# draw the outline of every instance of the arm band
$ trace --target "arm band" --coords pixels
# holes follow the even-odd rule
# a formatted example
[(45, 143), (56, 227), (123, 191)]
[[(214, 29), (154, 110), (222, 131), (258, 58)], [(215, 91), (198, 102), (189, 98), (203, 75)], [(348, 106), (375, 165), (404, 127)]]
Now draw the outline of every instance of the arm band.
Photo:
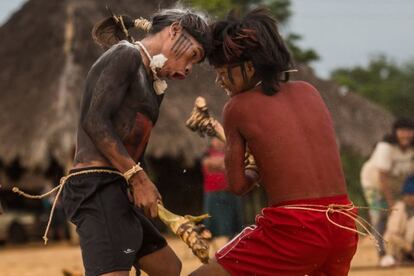
[(129, 184), (130, 179), (134, 176), (134, 175), (140, 171), (143, 171), (143, 169), (140, 165), (140, 163), (138, 163), (135, 165), (130, 169), (124, 173), (123, 174), (124, 177)]

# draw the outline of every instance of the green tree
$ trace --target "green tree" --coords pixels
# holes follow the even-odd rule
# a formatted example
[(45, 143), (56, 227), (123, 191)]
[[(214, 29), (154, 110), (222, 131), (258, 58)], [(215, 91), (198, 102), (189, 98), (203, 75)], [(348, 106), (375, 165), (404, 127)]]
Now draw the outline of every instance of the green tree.
[[(279, 23), (283, 25), (287, 23), (292, 14), (290, 0), (185, 0), (184, 3), (191, 6), (207, 11), (210, 14), (218, 18), (222, 18), (232, 9), (236, 9), (242, 14), (246, 13), (249, 10), (258, 6), (265, 6), (269, 8)], [(296, 62), (299, 63), (309, 63), (318, 60), (319, 58), (318, 54), (313, 49), (303, 49), (298, 46), (297, 42), (302, 38), (299, 34), (291, 33), (286, 35), (286, 41)]]
[(372, 59), (366, 67), (359, 66), (352, 68), (341, 68), (336, 70), (331, 74), (331, 78), (340, 84), (361, 95), (379, 104), (387, 109), (397, 116), (414, 117), (414, 61), (401, 65), (396, 64), (384, 56), (377, 56)]
[(219, 18), (223, 18), (226, 14), (227, 12), (233, 8), (233, 1), (231, 0), (184, 0), (186, 1), (181, 1), (186, 5), (188, 5), (197, 8), (201, 9), (207, 12), (211, 15), (213, 15)]
[(301, 63), (307, 64), (313, 61), (315, 61), (319, 60), (319, 55), (312, 49), (303, 49), (299, 47), (297, 43), (301, 40), (301, 36), (295, 33), (289, 33), (286, 39), (286, 42), (296, 62)]

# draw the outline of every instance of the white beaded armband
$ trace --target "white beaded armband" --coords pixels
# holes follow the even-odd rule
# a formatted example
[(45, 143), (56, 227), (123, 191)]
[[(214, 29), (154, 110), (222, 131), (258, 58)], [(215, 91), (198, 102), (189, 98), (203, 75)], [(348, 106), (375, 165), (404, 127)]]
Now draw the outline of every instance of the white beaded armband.
[(137, 173), (140, 171), (144, 170), (143, 169), (140, 165), (140, 163), (138, 163), (135, 165), (130, 169), (124, 173), (123, 174), (124, 177), (129, 184), (130, 179)]

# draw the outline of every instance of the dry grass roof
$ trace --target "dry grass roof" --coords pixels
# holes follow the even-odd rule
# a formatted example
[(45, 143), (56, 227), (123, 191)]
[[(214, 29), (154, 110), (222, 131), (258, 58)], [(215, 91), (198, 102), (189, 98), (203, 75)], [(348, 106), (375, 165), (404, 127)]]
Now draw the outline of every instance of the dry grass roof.
[[(174, 1), (120, 0), (116, 1), (80, 0), (56, 1), (40, 0), (31, 0), (12, 16), (9, 21), (0, 27), (0, 37), (4, 38), (0, 46), (1, 69), (0, 74), (0, 159), (5, 165), (17, 159), (27, 168), (46, 168), (51, 156), (64, 165), (71, 156), (74, 146), (80, 99), (83, 89), (86, 74), (92, 64), (102, 52), (92, 41), (90, 32), (94, 23), (106, 16), (105, 3), (109, 4), (114, 11), (127, 13), (136, 16), (147, 16), (158, 8), (160, 1), (163, 8)], [(199, 95), (204, 96), (216, 117), (220, 117), (220, 112), (226, 98), (223, 92), (214, 86), (214, 74), (207, 65), (202, 65), (195, 70), (189, 80), (171, 83), (164, 101), (159, 121), (153, 133), (148, 149), (148, 154), (155, 157), (170, 156), (179, 158), (190, 163), (202, 152), (206, 142), (185, 128), (184, 122), (191, 110), (195, 98)], [(308, 67), (303, 66), (294, 78), (308, 81), (318, 88), (332, 113), (339, 142), (343, 146), (363, 155), (368, 155), (373, 146), (389, 127), (393, 118), (388, 112), (351, 92), (344, 95), (335, 83), (318, 79)]]

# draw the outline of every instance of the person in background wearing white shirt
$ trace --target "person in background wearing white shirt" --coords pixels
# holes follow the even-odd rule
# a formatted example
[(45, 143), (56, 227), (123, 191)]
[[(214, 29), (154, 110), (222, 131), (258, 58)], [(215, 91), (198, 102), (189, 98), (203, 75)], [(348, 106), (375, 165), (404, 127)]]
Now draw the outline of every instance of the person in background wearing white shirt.
[[(379, 142), (368, 161), (363, 166), (361, 172), (361, 182), (366, 199), (369, 207), (373, 208), (369, 211), (371, 222), (380, 235), (384, 234), (388, 213), (375, 208), (387, 208), (392, 207), (399, 198), (402, 185), (405, 179), (410, 175), (414, 173), (414, 123), (411, 119), (401, 118), (396, 121), (393, 125), (392, 134), (385, 137), (383, 141)], [(385, 254), (385, 250), (383, 240), (378, 236), (379, 246), (380, 265)]]

